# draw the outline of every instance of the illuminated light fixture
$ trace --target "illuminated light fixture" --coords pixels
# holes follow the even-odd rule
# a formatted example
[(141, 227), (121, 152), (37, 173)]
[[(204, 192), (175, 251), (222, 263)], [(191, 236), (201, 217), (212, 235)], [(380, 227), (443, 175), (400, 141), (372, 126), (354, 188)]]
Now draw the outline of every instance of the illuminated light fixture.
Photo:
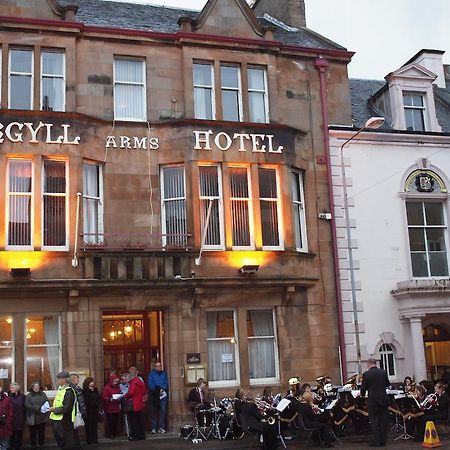
[(251, 275), (255, 274), (258, 270), (260, 266), (258, 265), (244, 265), (239, 269), (239, 273), (243, 275)]
[(13, 320), (12, 318), (8, 317), (6, 320), (6, 321), (8, 324), (12, 324)]
[(29, 268), (11, 268), (10, 273), (10, 275), (14, 278), (27, 278), (31, 276), (31, 269)]
[(236, 344), (236, 342), (237, 342), (235, 338), (231, 338), (230, 342), (232, 343), (230, 344)]
[(111, 331), (109, 334), (111, 338), (111, 339), (115, 339), (116, 335), (116, 332), (115, 331)]
[(103, 342), (106, 342), (108, 340), (105, 338), (103, 338)]
[(131, 335), (133, 330), (132, 326), (125, 326), (124, 331), (127, 336), (130, 336)]

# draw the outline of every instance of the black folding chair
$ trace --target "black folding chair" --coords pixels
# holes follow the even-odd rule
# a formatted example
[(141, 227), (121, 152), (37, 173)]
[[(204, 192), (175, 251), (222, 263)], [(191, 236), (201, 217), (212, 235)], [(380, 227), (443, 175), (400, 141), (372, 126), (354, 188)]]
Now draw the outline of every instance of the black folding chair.
[(438, 420), (434, 421), (436, 429), (438, 436), (444, 440), (448, 440), (448, 434), (450, 430), (450, 405), (449, 407), (448, 412), (446, 420)]
[(261, 435), (259, 431), (254, 429), (251, 427), (249, 427), (246, 419), (245, 416), (236, 414), (235, 418), (236, 422), (237, 425), (242, 429), (244, 433), (252, 437), (252, 439), (248, 448), (252, 448), (255, 443), (256, 442), (260, 443), (260, 437)]
[[(302, 439), (303, 438), (303, 444), (302, 448), (306, 448), (306, 447), (311, 440), (312, 436), (315, 431), (319, 436), (319, 440), (320, 438), (320, 434), (318, 429), (316, 428), (307, 428), (304, 423), (303, 418), (301, 414), (298, 414), (297, 422), (300, 433), (300, 439)], [(303, 437), (305, 435), (306, 435), (304, 438)]]

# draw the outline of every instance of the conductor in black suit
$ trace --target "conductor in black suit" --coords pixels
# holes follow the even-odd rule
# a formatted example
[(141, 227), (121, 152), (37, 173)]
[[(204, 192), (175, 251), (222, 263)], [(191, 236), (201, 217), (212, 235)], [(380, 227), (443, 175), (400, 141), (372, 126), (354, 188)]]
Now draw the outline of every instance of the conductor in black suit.
[(390, 384), (386, 371), (376, 367), (376, 359), (369, 358), (367, 362), (368, 370), (363, 375), (362, 385), (360, 391), (362, 398), (368, 393), (368, 410), (373, 436), (373, 442), (368, 446), (375, 447), (386, 447), (388, 426), (388, 413), (389, 399), (386, 393), (386, 389)]

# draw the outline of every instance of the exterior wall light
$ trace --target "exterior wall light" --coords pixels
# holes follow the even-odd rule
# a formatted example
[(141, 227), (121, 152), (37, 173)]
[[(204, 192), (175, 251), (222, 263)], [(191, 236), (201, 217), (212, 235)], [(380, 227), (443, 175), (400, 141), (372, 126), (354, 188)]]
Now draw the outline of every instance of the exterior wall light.
[(31, 276), (31, 269), (29, 268), (12, 268), (11, 267), (10, 272), (11, 277), (16, 278), (27, 278)]
[(251, 275), (255, 274), (258, 270), (260, 266), (258, 265), (244, 265), (239, 269), (239, 273), (243, 275)]

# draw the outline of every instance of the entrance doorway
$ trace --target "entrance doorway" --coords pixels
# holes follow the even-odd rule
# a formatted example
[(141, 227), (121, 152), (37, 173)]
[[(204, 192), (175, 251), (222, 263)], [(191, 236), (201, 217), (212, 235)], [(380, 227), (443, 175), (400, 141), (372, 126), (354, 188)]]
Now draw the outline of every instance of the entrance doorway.
[(431, 324), (424, 328), (423, 332), (425, 347), (427, 370), (428, 379), (435, 380), (439, 379), (447, 367), (450, 367), (450, 334), (443, 326)]
[(135, 366), (142, 375), (146, 378), (151, 369), (154, 362), (163, 360), (162, 311), (103, 312), (103, 355), (104, 377), (106, 381), (112, 371), (119, 375), (128, 371), (129, 367)]

